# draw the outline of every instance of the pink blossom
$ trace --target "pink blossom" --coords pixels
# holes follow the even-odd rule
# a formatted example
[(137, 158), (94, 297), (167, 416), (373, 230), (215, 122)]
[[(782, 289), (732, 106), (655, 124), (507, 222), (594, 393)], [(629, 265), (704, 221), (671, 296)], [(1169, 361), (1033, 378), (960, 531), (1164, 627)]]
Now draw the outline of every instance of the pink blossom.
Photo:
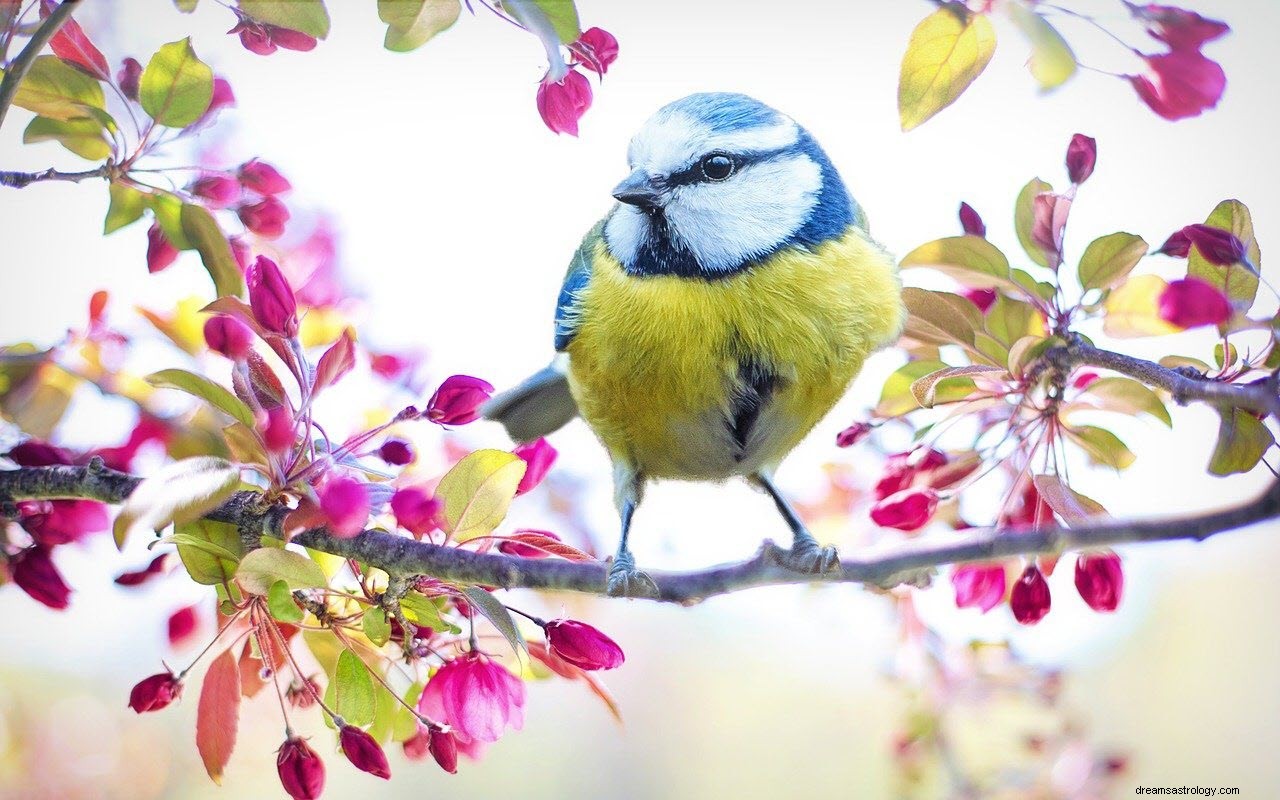
[(234, 361), (241, 361), (248, 357), (253, 345), (253, 332), (241, 321), (228, 315), (219, 314), (210, 318), (204, 323), (203, 331), (205, 340), (210, 349)]
[(850, 447), (864, 439), (874, 428), (868, 423), (862, 422), (858, 422), (839, 432), (836, 437), (836, 443), (837, 447), (845, 448)]
[(1198, 51), (1206, 43), (1222, 36), (1231, 29), (1221, 21), (1206, 18), (1197, 13), (1176, 7), (1154, 4), (1138, 5), (1126, 2), (1133, 16), (1146, 24), (1148, 33), (1154, 38), (1165, 43), (1174, 51), (1183, 50)]
[(419, 701), (418, 710), (430, 719), (443, 721), (452, 727), (462, 747), (474, 742), (486, 743), (497, 741), (508, 726), (515, 730), (523, 728), (523, 708), (525, 701), (524, 683), (509, 671), (482, 654), (470, 652), (445, 664), (428, 680)]
[(604, 76), (610, 65), (616, 60), (619, 50), (618, 40), (612, 34), (598, 27), (592, 27), (581, 34), (577, 41), (568, 46), (573, 56), (573, 63), (580, 64), (585, 68)]
[(237, 210), (237, 215), (246, 228), (256, 234), (268, 239), (275, 239), (283, 234), (290, 215), (286, 206), (274, 196), (267, 196), (257, 203), (241, 205)]
[(574, 69), (570, 69), (559, 81), (553, 80), (548, 73), (539, 86), (536, 101), (538, 110), (546, 126), (554, 132), (578, 136), (578, 122), (591, 105), (592, 93), (590, 83), (586, 77)]
[(131, 587), (144, 584), (163, 574), (168, 555), (163, 553), (153, 558), (145, 568), (125, 572), (116, 577), (114, 583), (120, 586)]
[(255, 158), (241, 165), (237, 172), (239, 183), (245, 188), (265, 196), (272, 196), (291, 190), (291, 183), (272, 165)]
[(240, 183), (235, 179), (226, 175), (207, 175), (196, 180), (190, 187), (191, 193), (205, 200), (209, 206), (216, 208), (226, 207), (236, 202), (240, 196)]
[(68, 607), (71, 590), (52, 561), (49, 549), (38, 544), (20, 551), (9, 558), (9, 568), (13, 582), (35, 600), (55, 610), (62, 610)]
[(1207, 325), (1219, 325), (1231, 318), (1232, 310), (1229, 300), (1219, 289), (1198, 277), (1188, 276), (1187, 278), (1170, 282), (1161, 294), (1158, 301), (1158, 313), (1160, 318), (1176, 326), (1184, 329)]
[(555, 462), (557, 455), (557, 450), (542, 437), (537, 440), (519, 446), (512, 452), (526, 462), (526, 470), (517, 487), (517, 495), (526, 493), (540, 484)]
[(923, 489), (906, 489), (895, 493), (877, 502), (871, 509), (871, 518), (877, 524), (884, 527), (890, 527), (905, 531), (915, 531), (922, 527), (931, 519), (937, 508), (939, 497), (937, 491), (931, 488)]
[(320, 508), (327, 520), (330, 533), (340, 538), (351, 538), (362, 532), (370, 514), (370, 500), (367, 488), (364, 483), (346, 476), (337, 476), (329, 479), (319, 488)]
[(36, 543), (49, 547), (80, 541), (90, 534), (106, 530), (109, 526), (109, 517), (105, 504), (90, 500), (53, 500), (49, 501), (27, 501), (19, 504), (20, 523)]
[(955, 603), (958, 608), (978, 607), (984, 613), (988, 612), (1003, 600), (1006, 589), (1006, 571), (1002, 564), (964, 564), (954, 568), (951, 578), (955, 594)]
[(486, 381), (468, 375), (453, 375), (446, 379), (438, 388), (429, 401), (425, 416), (431, 421), (441, 425), (459, 425), (471, 422), (479, 417), (481, 406), (491, 397), (494, 387)]
[(439, 528), (439, 517), (443, 509), (443, 504), (419, 487), (406, 487), (396, 491), (391, 500), (390, 505), (398, 525), (418, 536), (429, 533)]
[(188, 606), (179, 609), (171, 614), (167, 623), (167, 634), (170, 645), (174, 647), (180, 647), (196, 632), (199, 620), (196, 606)]
[(1080, 390), (1087, 389), (1090, 385), (1098, 380), (1100, 376), (1096, 372), (1090, 371), (1082, 371), (1077, 372), (1072, 382), (1073, 387)]
[(1123, 596), (1124, 577), (1120, 557), (1113, 552), (1081, 553), (1076, 559), (1075, 584), (1081, 596), (1092, 609), (1101, 612), (1110, 612), (1116, 610)]
[(960, 293), (967, 299), (977, 307), (984, 315), (995, 303), (998, 295), (994, 289), (980, 289), (966, 288)]
[(310, 51), (318, 44), (315, 38), (299, 31), (263, 23), (259, 23), (241, 14), (235, 26), (227, 34), (238, 34), (242, 45), (251, 52), (265, 56), (274, 53), (278, 47), (296, 51)]
[(286, 406), (274, 406), (265, 411), (260, 428), (264, 444), (269, 452), (276, 453), (284, 453), (291, 449), (295, 443), (297, 437), (295, 421), (291, 412)]
[(1169, 120), (1177, 120), (1200, 115), (1204, 111), (1217, 105), (1225, 89), (1226, 77), (1220, 65), (1195, 51), (1176, 51), (1164, 54), (1142, 56), (1149, 66), (1146, 74), (1126, 76), (1142, 100), (1158, 115)]

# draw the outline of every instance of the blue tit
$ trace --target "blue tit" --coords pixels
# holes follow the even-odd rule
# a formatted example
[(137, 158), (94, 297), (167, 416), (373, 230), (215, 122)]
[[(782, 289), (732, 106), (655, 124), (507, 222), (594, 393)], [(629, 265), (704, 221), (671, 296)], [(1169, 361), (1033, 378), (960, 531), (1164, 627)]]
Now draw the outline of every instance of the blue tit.
[(770, 495), (794, 536), (783, 563), (796, 570), (819, 574), (839, 565), (835, 548), (820, 546), (772, 481), (777, 466), (842, 396), (870, 353), (897, 340), (906, 318), (895, 260), (870, 237), (865, 217), (826, 154), (808, 131), (775, 109), (742, 94), (702, 93), (673, 102), (655, 113), (632, 139), (628, 152), (630, 174), (612, 191), (617, 203), (587, 234), (571, 260), (555, 309), (554, 362), (519, 386), (492, 399), (483, 412), (521, 442), (543, 437), (580, 414), (602, 442), (612, 461), (622, 539), (608, 574), (608, 591), (616, 596), (653, 592), (652, 580), (638, 570), (627, 543), (632, 520), (648, 480), (722, 481), (739, 475)]

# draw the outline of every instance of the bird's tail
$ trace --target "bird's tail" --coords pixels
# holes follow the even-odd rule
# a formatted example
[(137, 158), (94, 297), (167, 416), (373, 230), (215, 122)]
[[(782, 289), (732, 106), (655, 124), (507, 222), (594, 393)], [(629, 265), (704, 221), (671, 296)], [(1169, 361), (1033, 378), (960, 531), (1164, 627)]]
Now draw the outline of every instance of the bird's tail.
[(564, 365), (561, 358), (549, 365), (514, 388), (494, 397), (483, 406), (482, 413), (485, 418), (500, 422), (514, 441), (522, 443), (535, 440), (562, 427), (578, 415), (578, 409), (570, 391)]

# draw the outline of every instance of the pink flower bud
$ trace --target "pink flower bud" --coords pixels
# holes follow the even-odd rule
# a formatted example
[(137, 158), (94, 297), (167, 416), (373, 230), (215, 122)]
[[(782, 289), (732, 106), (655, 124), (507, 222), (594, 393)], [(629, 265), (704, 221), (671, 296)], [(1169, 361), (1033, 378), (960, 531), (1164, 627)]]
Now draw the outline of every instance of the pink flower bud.
[(997, 298), (997, 294), (994, 289), (979, 289), (965, 288), (961, 294), (978, 308), (984, 315), (995, 303)]
[(1218, 104), (1226, 85), (1226, 77), (1220, 65), (1193, 50), (1142, 56), (1149, 66), (1146, 74), (1126, 76), (1140, 97), (1159, 116), (1172, 121), (1196, 116)]
[(951, 578), (955, 594), (955, 603), (958, 608), (978, 607), (984, 613), (988, 612), (1004, 599), (1006, 588), (1006, 572), (1003, 564), (964, 564), (954, 568)]
[(24, 549), (9, 559), (9, 566), (13, 582), (35, 600), (55, 610), (62, 610), (68, 607), (71, 590), (67, 585), (51, 559), (49, 549), (38, 544)]
[(414, 455), (412, 448), (408, 443), (402, 440), (391, 439), (383, 443), (379, 450), (379, 455), (382, 460), (390, 465), (399, 466), (407, 465), (413, 461)]
[(116, 577), (114, 581), (116, 585), (127, 587), (138, 586), (148, 582), (162, 574), (167, 560), (167, 554), (162, 554), (154, 558), (147, 566), (141, 569), (125, 572)]
[(1198, 51), (1202, 45), (1220, 37), (1231, 29), (1220, 21), (1205, 18), (1194, 12), (1174, 7), (1154, 4), (1138, 5), (1126, 2), (1133, 16), (1138, 20), (1146, 24), (1148, 33), (1154, 38), (1165, 43), (1173, 50)]
[(1015, 618), (1020, 623), (1026, 625), (1036, 624), (1049, 612), (1051, 604), (1050, 590), (1046, 580), (1038, 568), (1033, 565), (1027, 567), (1015, 583), (1010, 596), (1010, 605)]
[(877, 502), (871, 509), (871, 519), (877, 524), (884, 527), (890, 527), (905, 531), (914, 531), (924, 526), (932, 517), (936, 511), (939, 500), (938, 492), (930, 487), (923, 489), (906, 489), (895, 493)]
[(266, 410), (260, 428), (264, 444), (269, 452), (276, 453), (283, 453), (289, 451), (295, 443), (297, 435), (295, 421), (291, 412), (286, 406), (276, 406)]
[(313, 50), (318, 42), (316, 38), (302, 32), (277, 26), (266, 26), (271, 40), (279, 46), (289, 50), (303, 52)]
[(37, 544), (49, 547), (81, 541), (89, 534), (106, 530), (109, 526), (109, 518), (106, 507), (100, 502), (88, 500), (54, 500), (19, 503), (20, 523)]
[(241, 185), (250, 190), (266, 196), (271, 196), (291, 190), (291, 184), (276, 168), (255, 158), (241, 165), (236, 173)]
[(606, 73), (610, 65), (616, 60), (619, 48), (617, 39), (609, 32), (597, 27), (592, 27), (581, 34), (577, 41), (568, 46), (573, 56), (573, 63), (580, 64), (587, 69), (602, 75)]
[(127, 57), (122, 61), (122, 65), (116, 76), (119, 87), (127, 99), (138, 101), (140, 80), (143, 69), (139, 61), (131, 57)]
[(624, 653), (615, 642), (597, 629), (582, 622), (563, 618), (547, 622), (544, 628), (550, 649), (560, 658), (584, 670), (603, 670), (612, 669), (622, 665), (624, 661)]
[(278, 774), (283, 787), (293, 800), (318, 800), (324, 789), (325, 771), (322, 759), (299, 737), (290, 737), (282, 746), (278, 752), (277, 765)]
[(866, 438), (874, 428), (870, 423), (858, 422), (839, 432), (836, 437), (836, 443), (837, 447), (845, 448), (850, 447)]
[(1123, 596), (1124, 577), (1120, 557), (1111, 551), (1104, 553), (1082, 553), (1077, 556), (1075, 574), (1075, 584), (1081, 596), (1092, 609), (1099, 612), (1111, 612), (1116, 610)]
[(183, 688), (182, 679), (170, 672), (164, 672), (147, 677), (134, 686), (131, 691), (128, 706), (139, 714), (163, 709), (181, 696)]
[(292, 338), (298, 333), (297, 306), (293, 291), (275, 263), (265, 256), (258, 256), (247, 275), (250, 303), (255, 319), (266, 331), (285, 338)]
[(76, 459), (70, 451), (35, 439), (29, 439), (11, 448), (5, 457), (24, 467), (63, 465), (69, 465), (74, 463)]
[(419, 487), (406, 487), (396, 491), (392, 497), (390, 505), (399, 526), (419, 536), (429, 533), (439, 528), (439, 516), (443, 509), (443, 504)]
[(240, 183), (230, 176), (222, 175), (209, 175), (197, 179), (190, 188), (192, 194), (205, 200), (209, 206), (216, 208), (226, 207), (236, 202), (240, 196)]
[(959, 209), (959, 218), (963, 231), (967, 235), (972, 235), (981, 237), (985, 237), (986, 233), (986, 226), (979, 214), (966, 202), (962, 202)]
[(242, 205), (237, 210), (238, 217), (247, 229), (267, 239), (274, 239), (283, 234), (286, 224), (290, 217), (290, 213), (283, 203), (273, 196), (268, 196), (257, 203)]
[(171, 244), (162, 231), (158, 223), (153, 223), (147, 232), (148, 242), (146, 256), (148, 271), (153, 274), (164, 270), (176, 260), (179, 251)]
[(1160, 296), (1158, 302), (1158, 313), (1160, 318), (1176, 326), (1184, 329), (1207, 325), (1216, 325), (1226, 322), (1233, 313), (1228, 298), (1214, 286), (1194, 275), (1187, 278), (1170, 282)]
[(247, 358), (252, 349), (253, 333), (249, 327), (234, 317), (219, 314), (210, 318), (204, 323), (203, 331), (205, 340), (210, 349), (234, 361), (241, 361)]
[(1157, 252), (1157, 253), (1171, 256), (1177, 258), (1186, 258), (1189, 256), (1191, 241), (1187, 234), (1183, 230), (1179, 230), (1170, 236)]
[(329, 479), (319, 490), (320, 508), (327, 519), (329, 531), (332, 535), (342, 538), (351, 538), (362, 532), (370, 514), (370, 502), (368, 490), (364, 483), (346, 476), (337, 476)]
[(544, 78), (538, 89), (536, 100), (538, 110), (546, 126), (555, 133), (567, 133), (574, 136), (578, 136), (578, 123), (592, 103), (592, 92), (590, 84), (586, 77), (575, 70), (571, 69), (559, 82), (551, 80), (550, 74)]
[(372, 355), (370, 359), (370, 368), (374, 373), (387, 380), (396, 380), (409, 368), (410, 362), (406, 359), (394, 354), (385, 353)]
[(429, 733), (429, 751), (439, 766), (448, 773), (453, 774), (457, 773), (458, 753), (457, 741), (453, 733), (437, 728), (432, 728)]
[(1095, 372), (1089, 371), (1082, 371), (1077, 372), (1072, 382), (1073, 387), (1080, 390), (1086, 389), (1093, 383), (1099, 379), (1099, 375)]
[(267, 30), (266, 26), (255, 23), (242, 17), (227, 34), (238, 33), (242, 46), (249, 51), (262, 56), (270, 55), (277, 50), (277, 46), (273, 41)]
[(390, 768), (384, 752), (379, 744), (369, 733), (355, 726), (343, 725), (340, 730), (339, 737), (341, 748), (344, 754), (356, 768), (384, 779), (390, 779)]
[(930, 472), (948, 463), (948, 458), (945, 453), (929, 447), (923, 453), (920, 449), (893, 454), (886, 461), (884, 473), (875, 486), (874, 493), (877, 500), (881, 500), (912, 485), (917, 475)]
[(210, 120), (223, 108), (236, 105), (234, 93), (228, 81), (220, 77), (215, 77), (213, 81), (213, 91), (210, 104), (201, 117), (200, 122)]
[(1213, 265), (1226, 266), (1248, 261), (1247, 251), (1242, 241), (1231, 232), (1220, 228), (1205, 224), (1193, 224), (1183, 228), (1181, 232), (1203, 257)]
[(1076, 185), (1083, 184), (1093, 173), (1096, 162), (1096, 141), (1092, 138), (1078, 133), (1073, 136), (1068, 148), (1066, 158), (1066, 164), (1071, 182)]
[(526, 462), (526, 469), (517, 488), (517, 495), (523, 494), (531, 490), (541, 483), (553, 465), (557, 457), (557, 450), (542, 437), (537, 440), (519, 446), (512, 452)]
[(453, 375), (446, 379), (439, 387), (429, 401), (426, 413), (427, 419), (441, 425), (459, 425), (468, 423), (478, 418), (480, 413), (480, 408), (490, 397), (494, 390), (492, 385), (481, 379), (465, 375)]

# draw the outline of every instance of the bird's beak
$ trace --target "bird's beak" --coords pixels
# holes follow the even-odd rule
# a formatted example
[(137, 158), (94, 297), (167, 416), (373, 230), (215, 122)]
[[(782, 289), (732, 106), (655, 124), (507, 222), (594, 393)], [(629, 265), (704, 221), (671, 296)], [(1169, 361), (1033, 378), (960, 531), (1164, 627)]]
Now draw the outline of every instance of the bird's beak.
[(650, 176), (642, 168), (637, 168), (613, 189), (612, 196), (619, 201), (645, 209), (656, 209), (662, 206), (662, 194)]

